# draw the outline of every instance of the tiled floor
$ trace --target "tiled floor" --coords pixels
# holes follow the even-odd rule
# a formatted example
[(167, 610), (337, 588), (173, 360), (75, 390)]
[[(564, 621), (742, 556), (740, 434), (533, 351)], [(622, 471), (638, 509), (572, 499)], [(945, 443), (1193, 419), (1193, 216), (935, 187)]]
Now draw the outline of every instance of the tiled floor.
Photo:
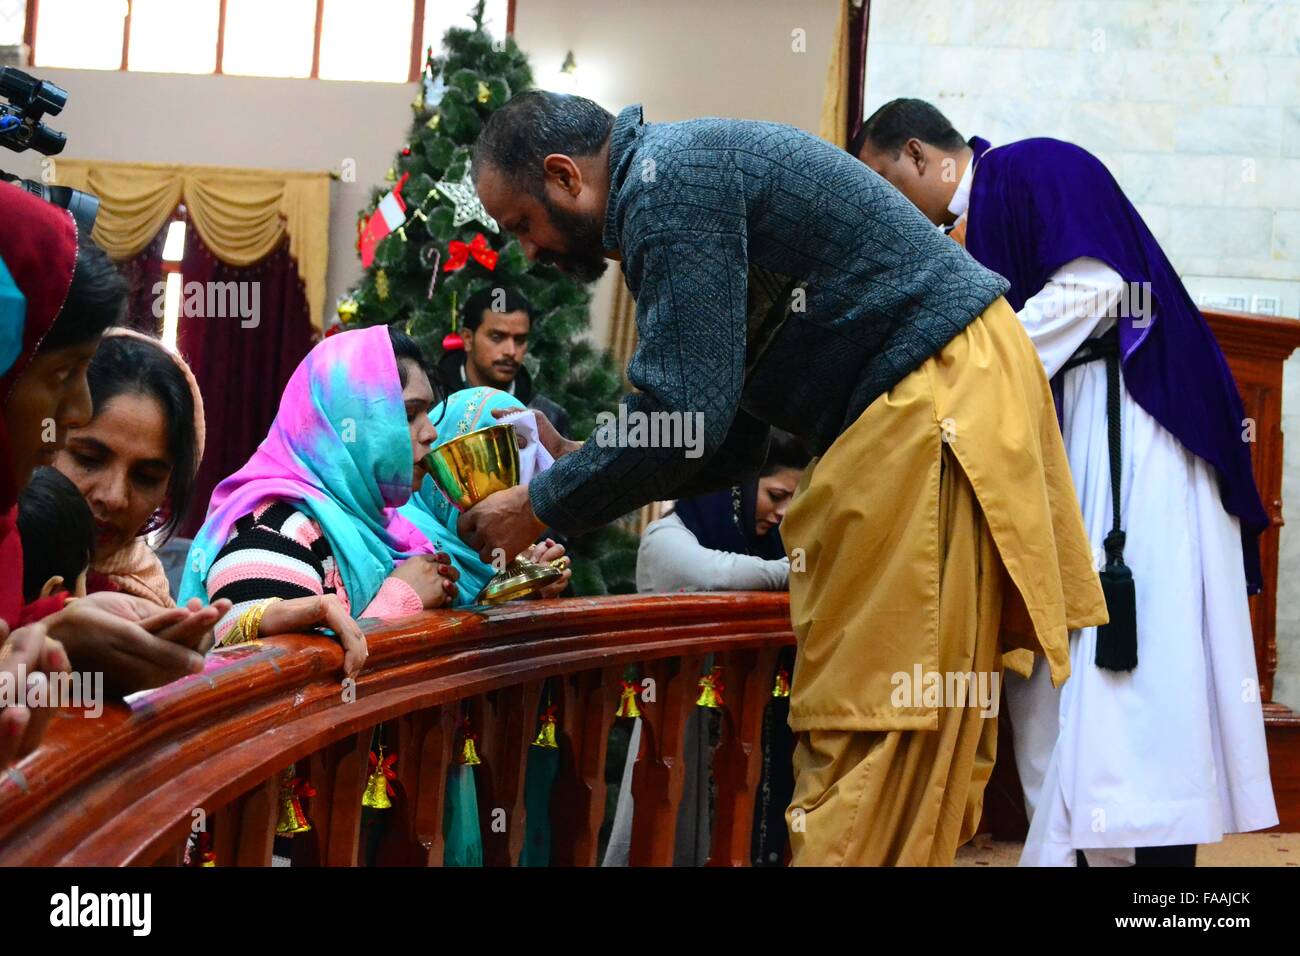
[[(1276, 866), (1300, 867), (1300, 833), (1254, 833), (1228, 836), (1223, 842), (1199, 846), (1196, 865), (1205, 867), (1232, 866), (1271, 867)], [(955, 866), (1016, 866), (1021, 850), (1021, 844), (1012, 842), (996, 842), (977, 836), (974, 841), (958, 851)]]

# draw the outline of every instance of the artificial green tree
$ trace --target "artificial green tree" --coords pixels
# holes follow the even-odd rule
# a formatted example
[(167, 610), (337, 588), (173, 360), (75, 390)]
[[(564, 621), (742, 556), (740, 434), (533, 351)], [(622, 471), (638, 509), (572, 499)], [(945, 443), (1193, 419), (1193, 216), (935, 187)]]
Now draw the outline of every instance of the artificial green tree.
[[(359, 221), (359, 234), (384, 197), (398, 184), (405, 207), (403, 224), (379, 242), (359, 284), (338, 304), (344, 327), (396, 323), (417, 339), (432, 367), (454, 343), (457, 305), (485, 287), (514, 287), (530, 301), (534, 311), (525, 364), (538, 390), (567, 408), (572, 438), (585, 439), (594, 429), (598, 412), (614, 410), (625, 386), (610, 353), (596, 349), (584, 335), (589, 326), (588, 288), (551, 266), (529, 262), (517, 240), (501, 232), (477, 203), (467, 178), (473, 144), (487, 117), (517, 92), (532, 86), (529, 62), (512, 37), (499, 41), (483, 29), (483, 3), (472, 13), (473, 27), (448, 30), (440, 53), (429, 52), (420, 88), (414, 103), (411, 133)], [(574, 589), (579, 595), (634, 592), (636, 537), (618, 523), (573, 540)], [(446, 269), (463, 258), (464, 264), (450, 272)]]

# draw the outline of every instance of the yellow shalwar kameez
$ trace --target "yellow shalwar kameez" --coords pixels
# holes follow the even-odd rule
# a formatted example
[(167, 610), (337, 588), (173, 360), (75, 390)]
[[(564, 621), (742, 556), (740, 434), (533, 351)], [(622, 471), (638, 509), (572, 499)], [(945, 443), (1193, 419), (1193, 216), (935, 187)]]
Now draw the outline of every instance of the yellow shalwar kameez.
[(996, 716), (982, 717), (980, 706), (933, 706), (918, 698), (896, 707), (896, 674), (997, 673), (1031, 651), (1044, 655), (1056, 686), (1068, 677), (1068, 630), (1106, 622), (1105, 604), (1077, 502), (1048, 384), (1040, 360), (1011, 307), (1001, 297), (942, 350), (869, 406), (806, 471), (780, 529), (791, 559), (790, 602), (799, 651), (792, 687), (790, 723), (797, 736), (794, 797), (787, 813), (795, 865), (947, 865), (975, 831), (996, 752)]

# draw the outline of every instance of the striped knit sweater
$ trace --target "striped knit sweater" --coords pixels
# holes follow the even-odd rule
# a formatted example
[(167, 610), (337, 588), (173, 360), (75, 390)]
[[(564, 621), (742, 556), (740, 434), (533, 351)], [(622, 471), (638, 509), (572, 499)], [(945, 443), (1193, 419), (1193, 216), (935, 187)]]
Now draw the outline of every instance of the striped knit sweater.
[[(255, 603), (272, 598), (292, 599), (334, 593), (351, 613), (351, 604), (328, 540), (317, 522), (285, 502), (270, 501), (239, 521), (210, 569), (207, 581), (211, 600), (230, 599), (234, 607), (216, 625), (217, 644), (222, 644), (241, 614)], [(389, 577), (362, 614), (351, 616), (390, 619), (422, 612), (423, 604), (415, 590), (403, 581)]]

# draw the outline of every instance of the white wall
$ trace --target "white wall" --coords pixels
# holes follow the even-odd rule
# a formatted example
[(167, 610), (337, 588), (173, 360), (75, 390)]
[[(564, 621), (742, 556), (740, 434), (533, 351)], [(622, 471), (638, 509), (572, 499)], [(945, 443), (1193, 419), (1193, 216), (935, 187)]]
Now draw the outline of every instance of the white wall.
[(1176, 265), (1186, 274), (1300, 281), (1300, 5), (1293, 0), (910, 0), (872, 0), (868, 63), (867, 112), (896, 96), (918, 96), (939, 105), (964, 135), (980, 134), (997, 143), (1032, 135), (1054, 136), (1081, 144), (1103, 158), (1136, 204)]
[[(355, 245), (357, 211), (365, 206), (371, 186), (380, 184), (409, 130), (415, 85), (44, 69), (31, 71), (61, 86), (69, 92), (68, 106), (48, 124), (68, 134), (65, 156), (74, 158), (306, 170), (338, 169), (347, 157), (356, 161), (356, 182), (334, 182), (331, 192), (331, 245), (326, 307), (332, 313), (334, 301), (360, 274)], [(30, 151), (19, 156), (0, 153), (0, 167), (28, 176), (39, 176), (41, 158)]]
[[(708, 116), (761, 119), (791, 124), (815, 133), (818, 127), (825, 79), (839, 7), (836, 0), (522, 0), (518, 0), (515, 37), (531, 58), (536, 86), (555, 89), (566, 53), (572, 49), (578, 67), (576, 91), (615, 112), (632, 103), (642, 103), (647, 121), (669, 121)], [(622, 280), (613, 264), (596, 288), (592, 305), (593, 335), (600, 342), (608, 341), (607, 322), (615, 285)], [(798, 52), (796, 31), (802, 31), (803, 50)]]
[[(67, 157), (314, 170), (337, 169), (347, 157), (356, 161), (357, 182), (333, 184), (326, 310), (361, 274), (354, 246), (356, 216), (388, 169), (409, 130), (415, 85), (45, 69), (32, 71), (69, 91), (68, 107), (50, 123), (68, 135)], [(838, 0), (655, 0), (518, 0), (516, 39), (532, 60), (537, 85), (553, 89), (566, 51), (574, 50), (581, 92), (615, 111), (632, 102), (643, 102), (649, 120), (668, 120), (711, 115), (764, 118), (816, 129)], [(593, 336), (602, 343), (617, 269), (611, 268), (593, 303)], [(0, 154), (0, 167), (27, 176), (38, 176), (40, 158), (30, 153), (23, 156)], [(792, 50), (792, 30), (804, 30), (805, 52)]]
[[(1142, 214), (1193, 293), (1278, 296), (1285, 315), (1300, 316), (1300, 2), (1292, 0), (901, 0), (871, 0), (866, 113), (897, 96), (914, 96), (937, 104), (965, 136), (979, 134), (996, 143), (1032, 136), (1053, 136), (1081, 144), (1103, 159)], [(1285, 457), (1283, 492), (1287, 525), (1281, 536), (1278, 615), (1279, 666), (1275, 697), (1300, 709), (1300, 357), (1293, 357), (1285, 371), (1284, 428), (1292, 438)]]

